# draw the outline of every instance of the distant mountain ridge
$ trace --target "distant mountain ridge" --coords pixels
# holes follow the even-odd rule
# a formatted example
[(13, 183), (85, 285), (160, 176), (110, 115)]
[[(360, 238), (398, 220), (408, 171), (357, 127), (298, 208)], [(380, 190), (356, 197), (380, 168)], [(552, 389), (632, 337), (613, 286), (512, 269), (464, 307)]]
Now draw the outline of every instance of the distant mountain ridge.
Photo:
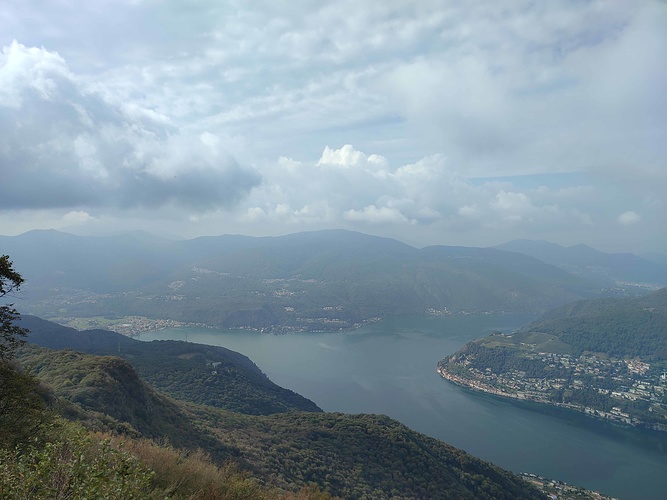
[(667, 285), (667, 267), (657, 262), (629, 253), (615, 253), (611, 254), (602, 252), (583, 244), (566, 247), (557, 244), (539, 240), (515, 240), (493, 247), (534, 257), (583, 278), (609, 286), (622, 282), (640, 285), (652, 285), (656, 287)]
[(52, 231), (34, 231), (15, 237), (0, 237), (0, 248), (11, 257), (24, 276), (27, 312), (44, 317), (144, 316), (233, 328), (246, 327), (280, 332), (349, 329), (365, 321), (394, 314), (477, 312), (535, 312), (574, 300), (598, 296), (601, 287), (536, 258), (498, 249), (436, 246), (419, 249), (391, 239), (340, 230), (330, 230), (261, 238), (233, 235), (173, 241), (129, 233), (113, 237), (80, 237)]

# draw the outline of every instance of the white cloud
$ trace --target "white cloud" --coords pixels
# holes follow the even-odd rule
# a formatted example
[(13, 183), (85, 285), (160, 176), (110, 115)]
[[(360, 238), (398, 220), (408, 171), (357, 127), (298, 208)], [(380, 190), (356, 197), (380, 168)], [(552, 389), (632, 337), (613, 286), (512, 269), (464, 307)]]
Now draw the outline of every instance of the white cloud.
[(326, 227), (344, 226), (364, 230), (373, 227), (377, 229), (402, 228), (408, 232), (438, 231), (440, 227), (446, 227), (461, 233), (483, 230), (549, 231), (554, 228), (590, 228), (594, 221), (587, 212), (592, 207), (585, 205), (595, 197), (585, 185), (550, 189), (543, 186), (534, 189), (520, 190), (509, 181), (474, 183), (450, 170), (448, 161), (440, 155), (428, 156), (408, 165), (392, 166), (390, 160), (383, 158), (381, 169), (371, 159), (374, 155), (357, 150), (350, 144), (337, 149), (327, 146), (318, 161), (311, 163), (282, 158), (266, 169), (264, 183), (249, 194), (244, 220), (259, 222), (289, 223), (292, 230), (312, 228), (314, 223)]
[(217, 145), (213, 134), (205, 133), (199, 136), (164, 125), (164, 120), (155, 121), (153, 113), (124, 112), (128, 106), (90, 87), (70, 71), (62, 57), (45, 49), (30, 48), (14, 42), (0, 52), (0, 168), (4, 180), (0, 187), (0, 209), (102, 206), (121, 208), (140, 206), (157, 207), (167, 204), (176, 204), (199, 210), (232, 205), (258, 181), (257, 174), (241, 167)]
[(618, 216), (618, 223), (624, 226), (629, 226), (634, 225), (641, 221), (641, 216), (637, 213), (633, 211), (626, 211)]
[(85, 211), (71, 211), (67, 213), (62, 217), (63, 222), (67, 224), (83, 224), (91, 221), (95, 219), (95, 218)]
[[(611, 242), (618, 220), (612, 201), (638, 210), (645, 242), (667, 225), (662, 200), (667, 179), (667, 99), (663, 55), (667, 40), (667, 5), (662, 2), (541, 2), (536, 0), (447, 2), (239, 2), (223, 6), (218, 2), (38, 2), (27, 0), (0, 8), (0, 45), (6, 46), (0, 57), (0, 214), (5, 225), (21, 208), (57, 223), (67, 211), (84, 211), (103, 218), (181, 221), (183, 232), (275, 232), (328, 227), (375, 228), (378, 234), (411, 234), (416, 242), (495, 242), (513, 237), (558, 237), (576, 244), (578, 238)], [(587, 174), (576, 179), (558, 175), (565, 172)], [(48, 219), (40, 208), (53, 210)]]
[(414, 221), (409, 221), (400, 211), (395, 208), (385, 207), (378, 207), (374, 205), (364, 207), (362, 210), (351, 209), (343, 213), (343, 218), (352, 221), (357, 221), (373, 223), (405, 223), (407, 222), (414, 223)]
[(387, 167), (387, 162), (385, 158), (376, 154), (366, 156), (363, 152), (355, 150), (352, 145), (347, 144), (340, 148), (335, 150), (327, 146), (325, 148), (320, 159), (316, 165), (319, 166), (329, 165), (343, 167), (369, 167), (380, 170)]
[(491, 207), (499, 212), (505, 220), (516, 221), (522, 220), (525, 217), (530, 215), (535, 209), (529, 197), (523, 193), (510, 192), (500, 191), (491, 203)]

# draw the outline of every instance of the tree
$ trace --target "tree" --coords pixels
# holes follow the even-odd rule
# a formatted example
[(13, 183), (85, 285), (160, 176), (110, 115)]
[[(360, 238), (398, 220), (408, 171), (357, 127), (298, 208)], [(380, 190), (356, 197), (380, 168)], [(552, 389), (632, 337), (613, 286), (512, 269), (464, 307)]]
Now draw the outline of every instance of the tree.
[(11, 361), (0, 361), (0, 448), (11, 448), (30, 439), (38, 438), (40, 430), (52, 419), (52, 414), (46, 411), (48, 404), (55, 402), (53, 396), (49, 393), (48, 389), (41, 385), (35, 376), (25, 371)]
[[(50, 419), (50, 414), (46, 412), (46, 402), (50, 396), (34, 376), (24, 371), (12, 361), (17, 347), (25, 342), (23, 338), (29, 330), (16, 325), (21, 316), (11, 304), (2, 304), (0, 308), (0, 449), (13, 446), (35, 436), (37, 431)], [(17, 292), (24, 281), (20, 274), (15, 271), (12, 263), (6, 254), (0, 257), (0, 300), (7, 296), (12, 296)]]
[[(28, 330), (17, 325), (16, 322), (20, 319), (20, 315), (13, 304), (4, 304), (0, 306), (0, 361), (6, 361), (12, 358), (17, 347), (26, 342), (22, 338), (27, 334)], [(12, 296), (19, 290), (24, 281), (20, 274), (13, 269), (13, 264), (7, 255), (2, 255), (0, 258), (0, 299), (3, 299), (6, 295)]]

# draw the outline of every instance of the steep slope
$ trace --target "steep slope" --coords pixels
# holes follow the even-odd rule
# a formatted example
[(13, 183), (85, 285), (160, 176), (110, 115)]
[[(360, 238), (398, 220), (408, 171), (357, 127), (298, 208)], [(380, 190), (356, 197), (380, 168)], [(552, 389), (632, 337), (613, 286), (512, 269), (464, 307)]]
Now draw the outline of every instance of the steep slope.
[(93, 356), (69, 350), (49, 350), (31, 344), (20, 349), (18, 357), (22, 365), (31, 370), (41, 380), (46, 383), (57, 397), (62, 398), (71, 405), (61, 405), (61, 411), (69, 418), (81, 421), (90, 427), (166, 441), (177, 447), (192, 449), (199, 447), (206, 448), (217, 460), (224, 461), (239, 454), (237, 449), (221, 443), (214, 436), (211, 431), (201, 428), (195, 432), (191, 429), (195, 416), (185, 407), (147, 386), (128, 362), (118, 357), (106, 356)]
[(281, 388), (269, 380), (252, 361), (238, 353), (224, 348), (174, 341), (141, 342), (116, 333), (102, 330), (90, 330), (82, 332), (31, 316), (24, 316), (20, 324), (30, 330), (28, 340), (32, 343), (54, 349), (70, 349), (98, 355), (116, 355), (125, 358), (147, 382), (165, 393), (184, 400), (250, 414), (268, 414), (293, 410), (312, 411), (321, 411), (313, 402), (287, 389)]
[[(243, 448), (244, 453), (262, 475), (280, 470), (279, 482), (314, 482), (324, 490), (345, 498), (428, 498), (463, 499), (544, 498), (541, 494), (518, 481), (516, 476), (473, 457), (460, 450), (411, 430), (398, 422), (387, 417), (375, 415), (315, 414), (298, 413), (267, 416), (235, 422), (230, 425), (243, 434), (243, 444), (238, 443), (236, 435), (225, 426), (226, 438)], [(276, 436), (285, 437), (282, 442), (276, 440)]]
[[(101, 357), (66, 351), (53, 351), (32, 346), (21, 352), (21, 361), (32, 367), (43, 381), (52, 386), (57, 396), (64, 398), (80, 408), (87, 423), (95, 425), (95, 416), (102, 414), (132, 426), (145, 436), (168, 440), (176, 446), (190, 448), (196, 446), (213, 453), (218, 461), (233, 459), (255, 476), (282, 489), (292, 490), (313, 482), (331, 494), (354, 498), (383, 498), (520, 499), (536, 499), (545, 497), (516, 476), (449, 446), (415, 432), (389, 418), (377, 416), (312, 413), (287, 413), (268, 416), (252, 416), (174, 401), (148, 387), (126, 361), (115, 357)], [(104, 420), (98, 420), (97, 425), (104, 426)]]

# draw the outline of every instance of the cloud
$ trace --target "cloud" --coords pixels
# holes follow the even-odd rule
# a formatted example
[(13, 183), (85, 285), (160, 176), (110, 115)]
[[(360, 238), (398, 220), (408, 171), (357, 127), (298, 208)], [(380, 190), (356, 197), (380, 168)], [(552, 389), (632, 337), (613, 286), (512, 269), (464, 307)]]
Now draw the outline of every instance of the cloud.
[(364, 207), (362, 210), (349, 209), (343, 213), (343, 218), (352, 221), (357, 221), (375, 223), (405, 223), (410, 221), (396, 208), (384, 207), (378, 207), (374, 205)]
[(618, 216), (618, 223), (624, 226), (630, 226), (639, 223), (642, 219), (640, 215), (633, 211), (626, 211)]
[(385, 158), (376, 154), (366, 156), (363, 152), (355, 150), (352, 145), (346, 144), (342, 148), (335, 150), (326, 146), (319, 161), (317, 162), (316, 166), (333, 165), (345, 168), (348, 167), (371, 167), (379, 170), (387, 167), (387, 162)]
[(83, 224), (91, 221), (96, 219), (87, 212), (83, 211), (71, 211), (67, 213), (62, 217), (63, 222), (67, 224)]
[(458, 18), (441, 35), (442, 49), (394, 64), (382, 77), (382, 88), (393, 97), (389, 105), (406, 117), (413, 133), (422, 137), (424, 145), (443, 152), (470, 175), (485, 176), (577, 171), (615, 163), (652, 165), (655, 171), (663, 167), (667, 146), (658, 142), (658, 135), (665, 132), (664, 114), (667, 104), (662, 89), (667, 83), (667, 75), (656, 62), (667, 43), (667, 33), (663, 28), (667, 18), (667, 9), (658, 2), (626, 3), (571, 3), (515, 2), (509, 5), (484, 3), (484, 9), (460, 8)]
[(590, 203), (600, 204), (593, 187), (577, 184), (553, 190), (541, 185), (533, 189), (521, 189), (508, 181), (473, 182), (452, 170), (447, 159), (440, 155), (427, 156), (413, 163), (395, 166), (388, 159), (361, 151), (348, 144), (339, 148), (325, 147), (319, 159), (312, 163), (282, 158), (265, 171), (264, 182), (247, 197), (242, 219), (250, 222), (259, 223), (290, 224), (293, 229), (317, 226), (345, 226), (362, 230), (371, 228), (413, 231), (439, 231), (444, 228), (462, 233), (474, 231), (508, 229), (530, 232), (551, 230), (555, 228), (590, 228), (595, 222), (589, 211), (599, 209)]
[(4, 180), (0, 185), (0, 209), (107, 207), (117, 208), (154, 207), (173, 204), (197, 211), (233, 205), (260, 181), (258, 174), (237, 164), (217, 143), (214, 135), (209, 133), (193, 134), (170, 125), (167, 117), (133, 104), (125, 104), (85, 84), (70, 70), (61, 55), (44, 49), (29, 47), (14, 42), (0, 53), (0, 171)]
[[(239, 2), (224, 6), (213, 0), (186, 3), (141, 1), (51, 2), (23, 1), (0, 8), (0, 45), (6, 46), (0, 57), (0, 215), (4, 226), (18, 219), (16, 207), (34, 211), (36, 225), (80, 211), (139, 223), (142, 218), (150, 228), (159, 219), (171, 230), (177, 220), (185, 234), (220, 232), (283, 232), (324, 227), (358, 228), (424, 242), (496, 242), (514, 237), (558, 237), (562, 243), (613, 241), (618, 205), (633, 207), (643, 218), (634, 230), (657, 236), (666, 226), (663, 194), (667, 173), (666, 73), (662, 61), (667, 39), (667, 5), (663, 2), (541, 2), (536, 0), (444, 2)], [(663, 252), (665, 238), (653, 237)]]

